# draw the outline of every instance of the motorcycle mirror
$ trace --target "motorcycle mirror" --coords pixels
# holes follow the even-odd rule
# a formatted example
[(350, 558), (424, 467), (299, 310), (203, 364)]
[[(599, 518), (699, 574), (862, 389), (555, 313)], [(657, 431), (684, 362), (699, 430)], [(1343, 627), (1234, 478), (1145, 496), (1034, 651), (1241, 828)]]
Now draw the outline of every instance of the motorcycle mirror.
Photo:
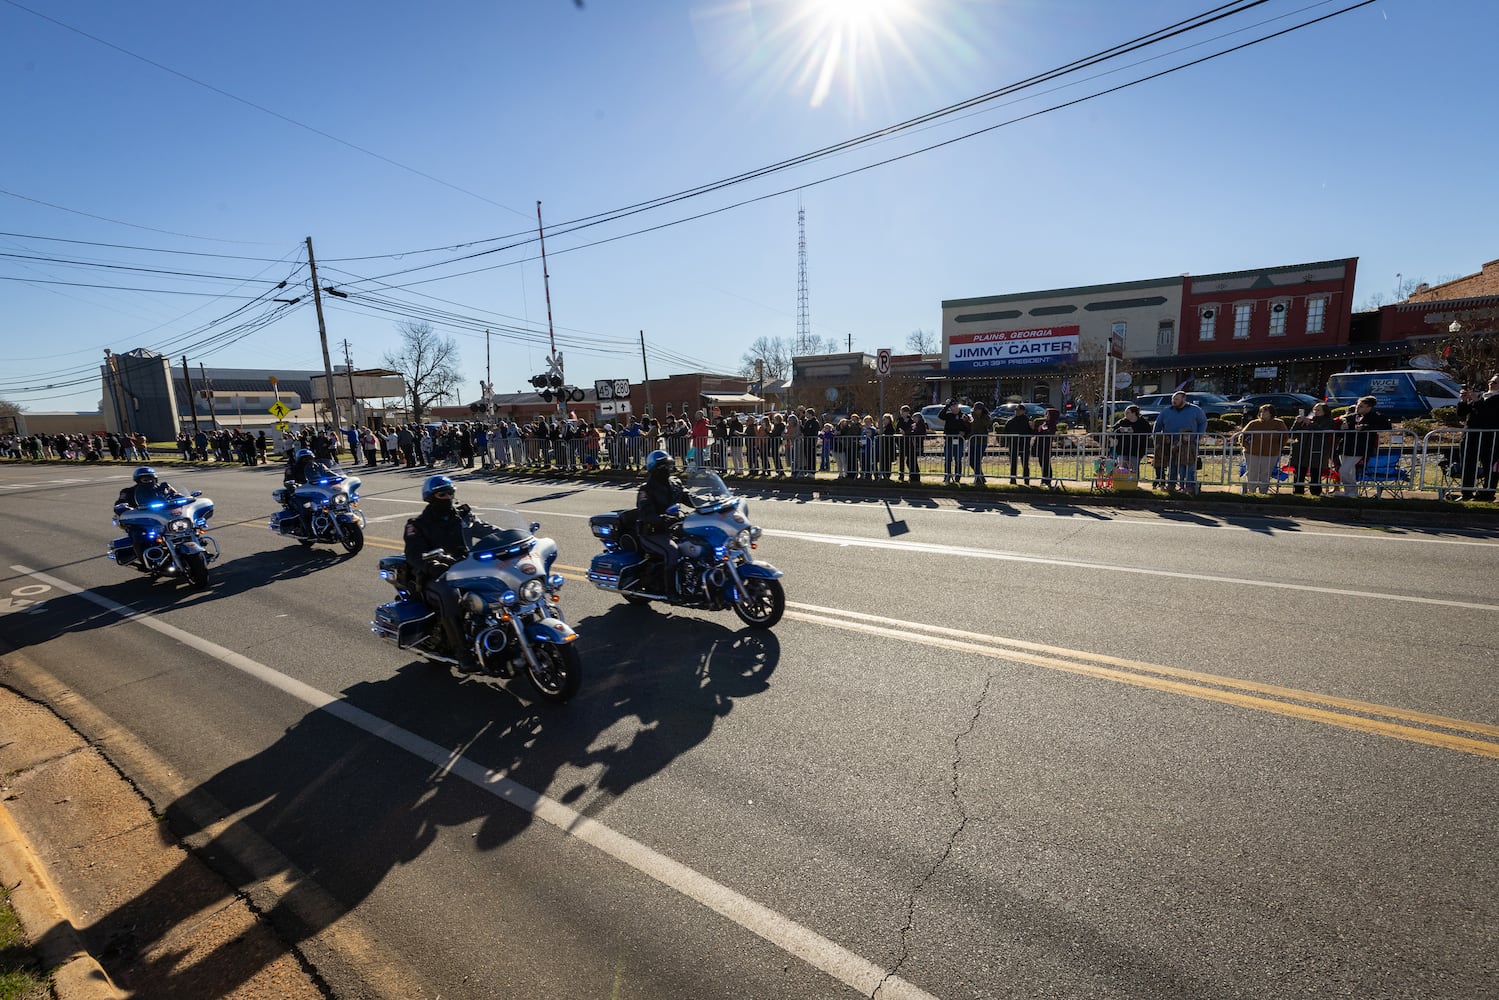
[(202, 495), (202, 491), (193, 491), (190, 493), (190, 497), (196, 498)]
[(539, 530), (541, 526), (539, 522), (531, 522), (529, 530), (533, 533)]

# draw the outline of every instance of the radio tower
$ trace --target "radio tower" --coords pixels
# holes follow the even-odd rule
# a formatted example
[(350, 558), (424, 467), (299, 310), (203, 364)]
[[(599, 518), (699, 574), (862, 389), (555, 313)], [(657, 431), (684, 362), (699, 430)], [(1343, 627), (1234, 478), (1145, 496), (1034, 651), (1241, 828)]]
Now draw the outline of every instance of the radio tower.
[(805, 211), (799, 204), (798, 211), (798, 280), (797, 303), (797, 332), (794, 352), (803, 353), (808, 352), (810, 341), (810, 326), (808, 296), (807, 261), (805, 230)]

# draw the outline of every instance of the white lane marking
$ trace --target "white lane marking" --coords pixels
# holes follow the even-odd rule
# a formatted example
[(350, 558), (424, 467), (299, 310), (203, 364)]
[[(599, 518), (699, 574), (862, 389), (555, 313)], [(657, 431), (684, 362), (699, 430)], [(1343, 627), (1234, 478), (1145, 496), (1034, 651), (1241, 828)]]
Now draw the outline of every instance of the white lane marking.
[(1447, 600), (1408, 595), (1360, 591), (1323, 586), (1261, 580), (1053, 558), (949, 545), (777, 530), (765, 530), (764, 535), (839, 546), (887, 549), (932, 554), (1035, 564), (1219, 583), (1237, 586), (1248, 586), (1430, 605), (1486, 611), (1499, 611), (1499, 605)]
[(413, 755), (424, 762), (458, 776), (483, 791), (526, 812), (717, 913), (866, 996), (876, 995), (889, 1000), (934, 1000), (938, 998), (796, 922), (606, 826), (505, 776), (501, 771), (492, 770), (265, 665), (138, 611), (26, 566), (12, 565), (11, 570), (58, 588), (177, 641)]

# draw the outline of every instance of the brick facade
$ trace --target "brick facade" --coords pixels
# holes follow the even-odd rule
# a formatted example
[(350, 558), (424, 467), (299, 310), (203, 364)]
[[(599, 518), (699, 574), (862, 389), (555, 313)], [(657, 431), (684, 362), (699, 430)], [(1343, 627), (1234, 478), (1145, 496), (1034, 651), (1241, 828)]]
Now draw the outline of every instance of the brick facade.
[(1408, 302), (1430, 302), (1499, 295), (1499, 259), (1483, 264), (1480, 272), (1437, 285), (1420, 287), (1408, 297)]

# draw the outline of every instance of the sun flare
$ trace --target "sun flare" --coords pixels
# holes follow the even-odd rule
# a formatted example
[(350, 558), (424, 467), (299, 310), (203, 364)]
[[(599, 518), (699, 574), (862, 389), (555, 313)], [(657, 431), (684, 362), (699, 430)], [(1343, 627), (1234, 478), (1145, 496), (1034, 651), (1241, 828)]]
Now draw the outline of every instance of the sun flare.
[(804, 68), (804, 80), (811, 80), (810, 106), (821, 106), (835, 85), (840, 83), (856, 95), (862, 83), (861, 74), (879, 76), (882, 71), (882, 49), (891, 45), (903, 48), (902, 29), (915, 16), (918, 0), (804, 0), (805, 6), (799, 18), (809, 57)]

